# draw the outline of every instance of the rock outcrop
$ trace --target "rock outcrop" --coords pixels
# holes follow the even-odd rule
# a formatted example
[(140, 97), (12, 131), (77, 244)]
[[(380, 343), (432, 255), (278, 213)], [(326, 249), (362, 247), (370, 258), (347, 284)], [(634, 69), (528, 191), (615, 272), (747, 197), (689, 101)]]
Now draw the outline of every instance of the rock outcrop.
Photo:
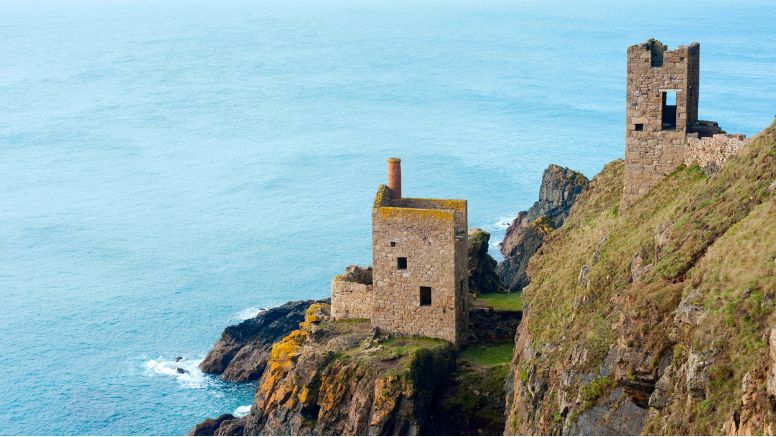
[(220, 339), (216, 342), (200, 365), (202, 371), (208, 373), (221, 374), (224, 380), (238, 382), (255, 380), (259, 378), (264, 370), (273, 344), (298, 328), (299, 323), (303, 321), (305, 312), (310, 305), (318, 301), (309, 300), (289, 302), (281, 306), (263, 311), (256, 316), (238, 324), (227, 327), (224, 331)]
[(215, 419), (207, 419), (195, 426), (188, 435), (195, 436), (213, 436), (216, 432), (220, 430), (225, 433), (228, 428), (230, 430), (229, 435), (235, 435), (233, 432), (241, 426), (241, 420), (231, 414), (224, 414)]
[(562, 227), (551, 233), (529, 264), (530, 284), (523, 290), (524, 314), (518, 331), (507, 388), (506, 434), (662, 434), (707, 435), (724, 433), (734, 435), (771, 434), (776, 430), (774, 367), (776, 363), (776, 234), (776, 195), (768, 188), (776, 178), (776, 122), (709, 176), (699, 166), (679, 167), (623, 211), (618, 210), (623, 190), (623, 162), (609, 163), (580, 196)]
[(212, 435), (412, 435), (433, 433), (433, 395), (455, 367), (455, 355), (450, 344), (443, 340), (415, 337), (382, 337), (372, 332), (368, 320), (331, 320), (329, 304), (312, 304), (306, 313), (305, 319), (298, 328), (273, 346), (267, 368), (259, 382), (253, 405), (248, 416), (235, 420), (225, 419), (215, 430), (212, 420), (199, 425), (192, 432), (213, 431)]
[(468, 261), (469, 291), (473, 293), (479, 294), (495, 292), (506, 292), (499, 279), (495, 270), (497, 263), (488, 253), (490, 234), (482, 229), (477, 228), (469, 229), (468, 236)]
[(544, 172), (541, 186), (539, 192), (539, 200), (527, 211), (520, 211), (515, 219), (507, 230), (501, 245), (501, 251), (505, 259), (497, 266), (497, 272), (501, 282), (510, 291), (519, 291), (530, 282), (527, 270), (529, 260), (537, 251), (542, 244), (546, 235), (562, 225), (576, 199), (585, 189), (588, 185), (588, 179), (580, 173), (569, 169), (552, 164)]

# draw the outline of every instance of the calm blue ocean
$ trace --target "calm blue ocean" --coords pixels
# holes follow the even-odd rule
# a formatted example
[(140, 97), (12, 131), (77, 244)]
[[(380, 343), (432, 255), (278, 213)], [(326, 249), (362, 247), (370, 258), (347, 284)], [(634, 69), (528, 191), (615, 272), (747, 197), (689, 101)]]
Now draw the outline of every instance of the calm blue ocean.
[[(230, 384), (196, 373), (196, 365), (225, 326), (266, 307), (294, 299), (324, 297), (331, 277), (351, 263), (370, 263), (370, 205), (377, 185), (385, 179), (385, 157), (402, 157), (405, 195), (469, 199), (469, 223), (503, 235), (503, 223), (536, 199), (542, 171), (550, 162), (570, 166), (592, 176), (607, 162), (623, 155), (625, 47), (654, 36), (671, 46), (701, 41), (701, 118), (718, 120), (727, 131), (753, 134), (771, 122), (776, 109), (776, 9), (770, 1), (602, 2), (539, 2), (483, 0), (302, 1), (0, 0), (0, 397), (0, 434), (180, 434), (202, 419), (249, 405), (254, 388), (251, 384)], [(175, 374), (176, 355), (193, 374)]]

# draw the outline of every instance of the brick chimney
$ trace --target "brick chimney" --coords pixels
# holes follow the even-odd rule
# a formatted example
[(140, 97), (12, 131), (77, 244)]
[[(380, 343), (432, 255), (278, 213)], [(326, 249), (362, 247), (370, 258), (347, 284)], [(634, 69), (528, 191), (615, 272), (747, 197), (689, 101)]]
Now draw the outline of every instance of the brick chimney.
[(392, 199), (401, 199), (401, 159), (393, 157), (388, 159), (388, 180), (387, 185), (390, 190)]

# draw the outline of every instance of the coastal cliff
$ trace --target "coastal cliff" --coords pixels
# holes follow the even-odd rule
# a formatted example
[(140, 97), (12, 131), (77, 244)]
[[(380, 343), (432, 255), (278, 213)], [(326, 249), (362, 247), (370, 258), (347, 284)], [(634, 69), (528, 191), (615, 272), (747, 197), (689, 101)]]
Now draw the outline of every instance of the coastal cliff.
[(304, 321), (304, 315), (309, 306), (314, 303), (325, 302), (308, 300), (289, 302), (283, 305), (260, 312), (255, 316), (238, 324), (227, 327), (220, 338), (214, 345), (199, 366), (202, 371), (206, 373), (221, 374), (222, 379), (235, 382), (244, 382), (258, 379), (264, 370), (271, 351), (272, 345), (297, 328), (300, 322)]
[(610, 162), (579, 197), (564, 225), (549, 234), (529, 265), (530, 285), (523, 290), (524, 318), (518, 330), (508, 385), (506, 434), (774, 434), (776, 417), (772, 401), (776, 391), (776, 274), (776, 122), (710, 176), (696, 165), (681, 166), (623, 211), (619, 210), (623, 187), (623, 161)]
[(468, 236), (468, 265), (469, 289), (470, 293), (483, 294), (495, 292), (502, 293), (506, 291), (500, 281), (496, 272), (497, 262), (488, 254), (490, 235), (488, 232), (478, 228), (469, 229)]
[[(468, 345), (458, 352), (446, 341), (418, 337), (388, 336), (373, 330), (366, 319), (333, 320), (327, 303), (296, 303), (273, 335), (281, 335), (267, 351), (251, 412), (241, 419), (230, 415), (204, 421), (192, 430), (193, 435), (255, 435), (390, 434), (410, 435), (585, 434), (774, 434), (776, 428), (776, 262), (776, 122), (711, 174), (696, 165), (678, 167), (644, 196), (622, 211), (624, 162), (620, 160), (609, 163), (590, 181), (571, 170), (551, 167), (546, 191), (544, 180), (539, 202), (515, 221), (513, 238), (530, 228), (541, 227), (542, 235), (533, 255), (520, 262), (527, 266), (522, 310), (482, 306), (521, 294), (486, 293), (472, 300)], [(474, 229), (469, 261), (470, 283), (495, 291), (493, 264), (484, 248), (487, 234)], [(225, 333), (207, 360), (226, 369), (247, 342), (245, 334)], [(529, 213), (537, 219), (530, 223), (524, 219)]]
[(527, 271), (528, 262), (542, 244), (546, 235), (561, 226), (578, 196), (584, 191), (588, 184), (588, 179), (580, 173), (570, 169), (551, 164), (544, 172), (539, 192), (539, 198), (528, 211), (520, 211), (507, 230), (501, 245), (501, 250), (504, 260), (497, 267), (496, 271), (500, 281), (507, 290), (514, 292), (522, 290), (530, 281)]
[(213, 427), (212, 422), (199, 425), (191, 434), (240, 435), (324, 435), (328, 434), (367, 435), (397, 434), (402, 435), (428, 434), (432, 432), (432, 395), (454, 367), (455, 358), (451, 345), (443, 340), (413, 337), (382, 337), (371, 332), (369, 321), (361, 319), (331, 320), (328, 304), (313, 304), (307, 311), (304, 320), (299, 327), (273, 346), (266, 370), (259, 382), (253, 405), (249, 414), (242, 418), (227, 418)]

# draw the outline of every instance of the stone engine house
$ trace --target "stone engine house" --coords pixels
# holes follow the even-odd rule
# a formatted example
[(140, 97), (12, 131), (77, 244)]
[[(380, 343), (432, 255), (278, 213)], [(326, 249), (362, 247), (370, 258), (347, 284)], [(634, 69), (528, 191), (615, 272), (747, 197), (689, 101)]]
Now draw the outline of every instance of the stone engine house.
[(730, 135), (721, 130), (716, 122), (698, 120), (700, 48), (698, 42), (670, 50), (659, 41), (652, 39), (647, 42), (629, 47), (627, 52), (625, 171), (624, 189), (621, 208), (625, 208), (646, 193), (666, 175), (682, 164), (690, 165), (697, 163), (707, 172), (714, 171), (729, 157), (737, 152), (747, 142), (744, 134)]
[(388, 162), (388, 185), (379, 185), (373, 206), (372, 218), (373, 267), (367, 269), (351, 266), (346, 274), (335, 277), (331, 289), (331, 305), (333, 318), (370, 318), (372, 326), (386, 332), (440, 338), (460, 347), (468, 324), (467, 231), (467, 202), (463, 200), (405, 198), (401, 196), (401, 164), (399, 158), (390, 158)]

